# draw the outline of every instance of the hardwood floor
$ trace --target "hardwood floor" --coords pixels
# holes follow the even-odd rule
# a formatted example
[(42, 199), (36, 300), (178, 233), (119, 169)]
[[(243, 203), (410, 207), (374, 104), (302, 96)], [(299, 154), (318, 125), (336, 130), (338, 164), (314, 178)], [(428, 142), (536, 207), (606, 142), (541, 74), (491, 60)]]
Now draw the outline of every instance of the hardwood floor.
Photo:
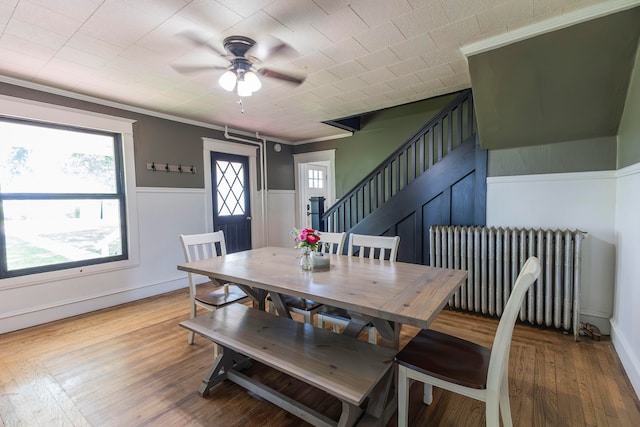
[[(213, 396), (202, 398), (195, 392), (212, 363), (212, 344), (197, 336), (194, 346), (187, 345), (187, 332), (177, 325), (188, 316), (186, 289), (167, 294), (24, 330), (0, 335), (0, 426), (184, 426), (215, 425), (298, 426), (306, 423), (273, 405), (251, 395), (235, 384), (224, 383)], [(572, 336), (517, 324), (512, 344), (510, 366), (510, 392), (514, 426), (640, 426), (640, 404), (625, 374), (611, 343), (605, 336), (601, 342), (585, 339), (575, 343)], [(419, 391), (415, 386), (411, 394), (410, 423), (417, 426), (484, 426), (484, 404), (436, 389), (433, 405), (421, 405)], [(296, 380), (255, 364), (247, 371), (287, 395), (294, 396), (336, 419), (340, 408), (335, 399)], [(444, 311), (432, 327), (488, 346), (491, 342), (498, 321), (472, 315)], [(401, 337), (404, 344), (417, 331), (406, 326)], [(395, 418), (389, 425), (396, 426)]]

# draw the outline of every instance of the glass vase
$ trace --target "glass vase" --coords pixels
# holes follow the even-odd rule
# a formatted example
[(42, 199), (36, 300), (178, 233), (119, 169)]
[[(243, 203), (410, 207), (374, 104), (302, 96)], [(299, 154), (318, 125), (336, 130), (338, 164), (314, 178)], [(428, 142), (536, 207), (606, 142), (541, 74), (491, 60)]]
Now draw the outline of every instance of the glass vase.
[(301, 252), (300, 263), (300, 268), (304, 271), (311, 271), (313, 268), (313, 251), (309, 248), (302, 248)]

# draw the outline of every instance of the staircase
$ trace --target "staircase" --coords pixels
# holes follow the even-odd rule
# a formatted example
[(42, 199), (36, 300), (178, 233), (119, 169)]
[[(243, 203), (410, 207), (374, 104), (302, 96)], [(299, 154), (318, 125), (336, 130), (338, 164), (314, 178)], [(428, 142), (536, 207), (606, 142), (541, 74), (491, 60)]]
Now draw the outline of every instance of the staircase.
[(322, 229), (326, 231), (378, 235), (397, 235), (401, 237), (398, 260), (406, 262), (429, 264), (429, 227), (436, 224), (451, 225), (485, 225), (487, 151), (480, 149), (477, 138), (471, 89), (462, 92), (446, 106), (421, 129), (324, 213), (321, 219)]

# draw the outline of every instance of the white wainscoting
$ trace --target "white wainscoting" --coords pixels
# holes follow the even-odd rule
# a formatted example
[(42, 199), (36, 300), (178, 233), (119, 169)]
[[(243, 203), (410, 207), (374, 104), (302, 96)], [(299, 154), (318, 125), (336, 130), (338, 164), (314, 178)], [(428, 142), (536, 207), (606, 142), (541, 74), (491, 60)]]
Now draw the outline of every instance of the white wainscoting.
[(204, 214), (204, 189), (137, 188), (136, 194), (138, 204), (140, 255), (140, 263), (134, 267), (52, 281), (27, 283), (11, 287), (0, 287), (0, 333), (11, 331), (87, 312), (186, 287), (186, 274), (177, 270), (176, 265), (184, 260), (178, 239), (178, 234), (202, 232), (206, 230)]
[(295, 225), (296, 208), (295, 201), (295, 191), (291, 190), (269, 190), (268, 193), (268, 222), (268, 246), (285, 247), (293, 247), (293, 241), (290, 233)]
[(609, 334), (611, 326), (609, 319), (613, 312), (613, 303), (615, 279), (615, 232), (614, 228), (616, 204), (616, 180), (617, 176), (615, 171), (497, 177), (487, 178), (487, 226), (524, 227), (560, 229), (576, 229), (590, 233), (584, 244), (581, 302), (581, 319), (597, 325), (604, 333)]
[[(205, 191), (200, 189), (157, 188), (136, 188), (139, 225), (140, 263), (133, 267), (77, 277), (27, 283), (10, 287), (0, 287), (0, 333), (11, 331), (100, 309), (181, 288), (187, 286), (186, 274), (176, 270), (176, 265), (184, 261), (178, 238), (179, 234), (193, 234), (207, 231), (205, 203)], [(269, 245), (287, 247), (292, 245), (290, 232), (295, 222), (295, 191), (271, 190), (268, 194), (268, 227)], [(255, 241), (262, 246), (261, 235)]]
[(640, 163), (618, 170), (618, 179), (616, 195), (616, 216), (615, 223), (616, 245), (618, 251), (616, 271), (616, 284), (614, 300), (614, 314), (611, 322), (612, 326), (611, 338), (613, 343), (637, 395), (640, 396), (640, 327), (640, 311), (639, 307), (640, 297)]

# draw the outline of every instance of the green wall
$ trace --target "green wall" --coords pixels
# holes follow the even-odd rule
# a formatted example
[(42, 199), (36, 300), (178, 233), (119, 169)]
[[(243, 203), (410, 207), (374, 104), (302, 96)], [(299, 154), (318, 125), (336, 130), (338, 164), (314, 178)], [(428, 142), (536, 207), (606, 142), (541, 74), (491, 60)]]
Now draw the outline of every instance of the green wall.
[(622, 168), (640, 162), (640, 45), (636, 54), (634, 69), (632, 73), (629, 89), (622, 118), (620, 123), (618, 135), (618, 146), (617, 167)]
[(557, 173), (611, 170), (619, 169), (640, 162), (640, 45), (636, 51), (635, 62), (632, 72), (623, 112), (616, 136), (570, 141), (552, 144), (519, 148), (496, 150), (490, 150), (488, 158), (488, 176), (506, 176), (532, 174)]
[[(219, 130), (175, 121), (120, 109), (0, 82), (0, 95), (31, 100), (134, 120), (134, 150), (136, 177), (136, 184), (140, 187), (204, 188), (203, 161), (203, 137), (225, 141), (224, 132)], [(294, 189), (293, 166), (291, 147), (283, 145), (280, 154), (273, 151), (273, 142), (268, 142), (267, 168), (268, 172), (267, 182), (269, 189)], [(152, 172), (146, 170), (146, 164), (151, 162), (188, 165), (196, 168), (197, 174), (185, 174)]]
[[(0, 82), (0, 94), (52, 104), (134, 120), (134, 150), (137, 187), (204, 188), (202, 145), (202, 137), (225, 141), (224, 133), (220, 130), (189, 124), (89, 102)], [(269, 189), (295, 190), (295, 183), (292, 154), (336, 148), (336, 189), (338, 198), (355, 185), (396, 149), (410, 138), (431, 118), (457, 95), (450, 94), (444, 96), (366, 114), (363, 118), (363, 128), (352, 137), (296, 146), (281, 144), (280, 153), (274, 150), (275, 142), (267, 141), (267, 184)], [(197, 168), (198, 174), (171, 174), (147, 171), (146, 164), (152, 162), (188, 165)]]
[(277, 144), (268, 141), (267, 156), (267, 171), (268, 169), (267, 184), (269, 189), (286, 190), (295, 190), (295, 182), (293, 158), (293, 146), (290, 145), (280, 144), (280, 152), (276, 152), (273, 147)]
[(303, 145), (294, 146), (293, 154), (324, 150), (335, 149), (336, 175), (336, 196), (339, 198), (352, 188), (394, 151), (411, 137), (457, 95), (456, 93), (370, 113), (362, 117), (362, 129), (351, 137)]
[(468, 58), (470, 76), (475, 97), (475, 104), (481, 147), (489, 149), (512, 148), (613, 136), (617, 134), (627, 95), (640, 33), (640, 7), (636, 7), (583, 22), (473, 55)]
[[(225, 140), (223, 131), (179, 122), (92, 103), (0, 82), (0, 94), (43, 102), (135, 120), (134, 129), (134, 146), (137, 186), (145, 187), (204, 188), (202, 149), (202, 137)], [(280, 153), (274, 150), (275, 142), (267, 141), (268, 189), (294, 190), (293, 154), (336, 148), (336, 189), (338, 198), (354, 186), (416, 132), (457, 94), (439, 97), (366, 114), (362, 117), (363, 128), (351, 137), (297, 146), (282, 144)], [(638, 50), (616, 143), (616, 137), (596, 138), (538, 146), (489, 151), (488, 176), (504, 176), (528, 174), (612, 170), (640, 162), (640, 50)], [(197, 175), (152, 173), (146, 170), (146, 162), (194, 165), (198, 171)]]
[(507, 149), (489, 150), (487, 176), (504, 176), (595, 171), (616, 170), (616, 137), (607, 137), (565, 142), (530, 147)]

